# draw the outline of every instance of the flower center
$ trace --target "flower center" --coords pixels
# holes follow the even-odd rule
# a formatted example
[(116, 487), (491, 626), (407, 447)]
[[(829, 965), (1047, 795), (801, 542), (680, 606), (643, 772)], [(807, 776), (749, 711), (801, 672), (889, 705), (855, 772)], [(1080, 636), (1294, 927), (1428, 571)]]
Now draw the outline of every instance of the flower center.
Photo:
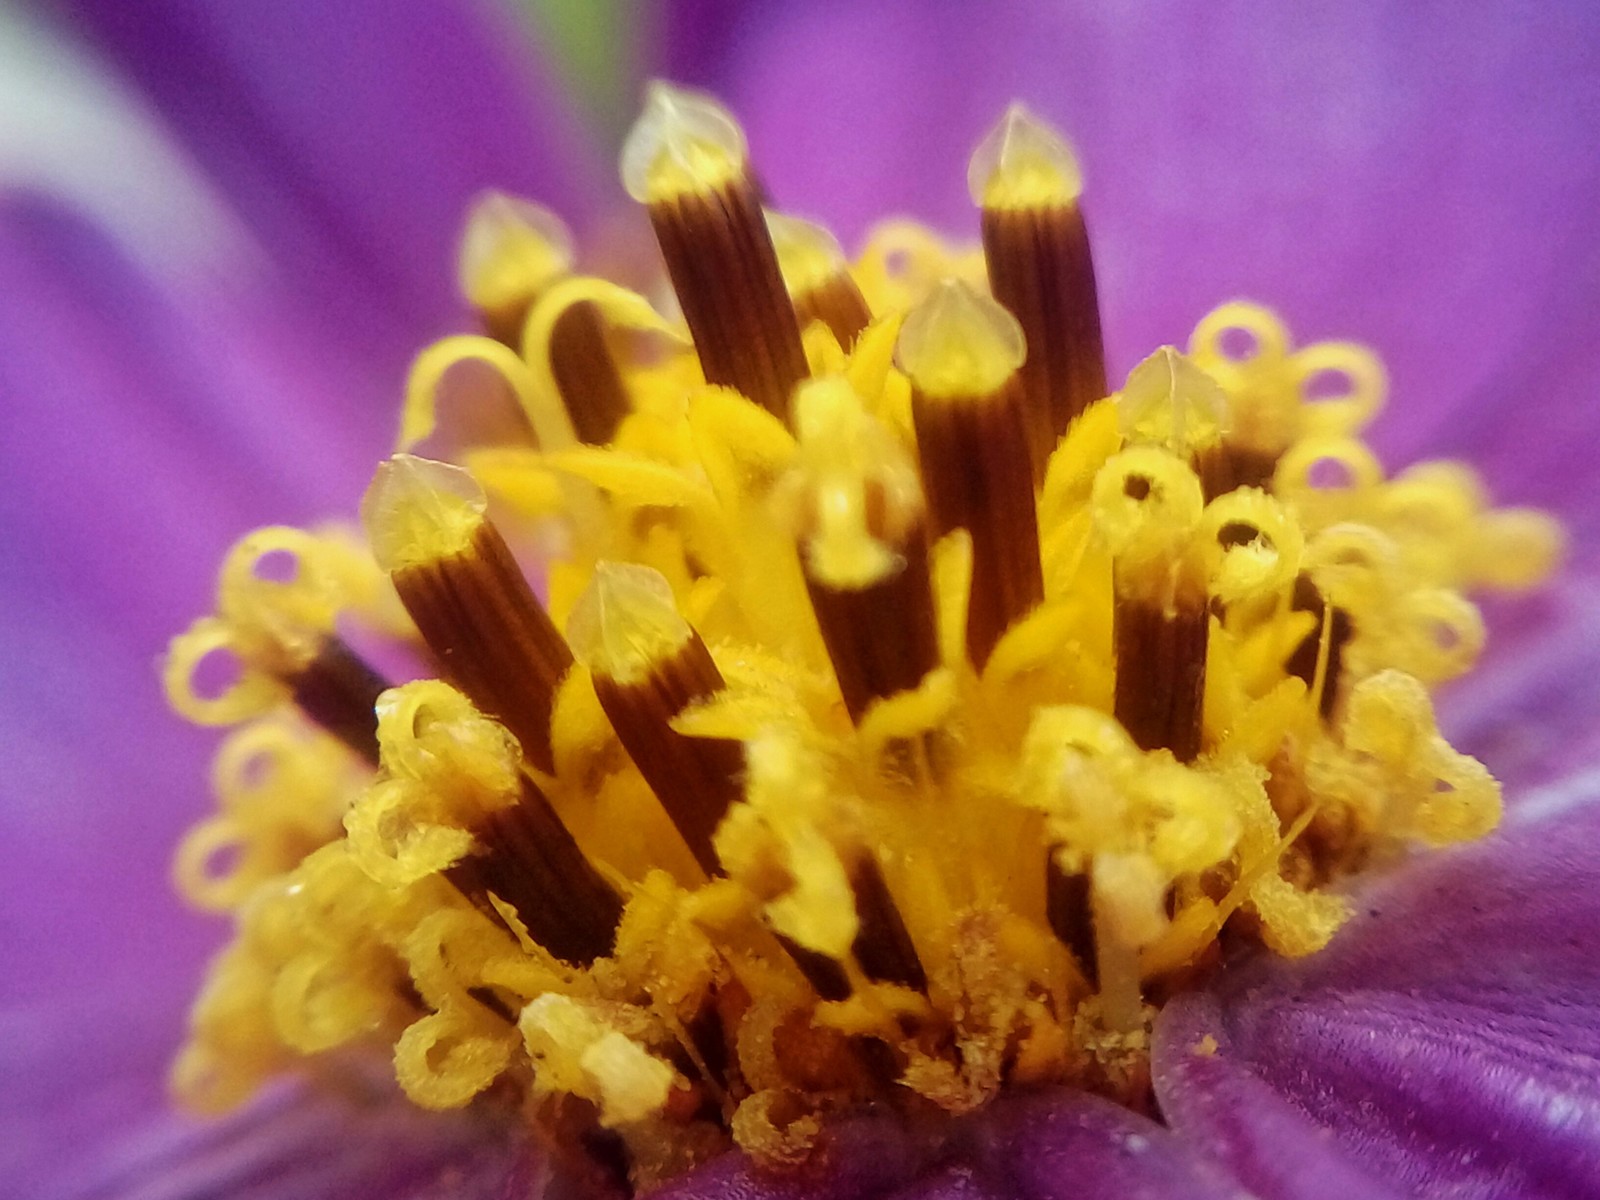
[[(1498, 784), (1436, 732), (1429, 690), (1471, 667), (1484, 630), (1463, 589), (1529, 587), (1558, 557), (1560, 530), (1538, 513), (1489, 509), (1469, 470), (1432, 463), (1388, 479), (1358, 434), (1383, 400), (1383, 372), (1369, 352), (1344, 342), (1295, 347), (1270, 312), (1235, 302), (1204, 318), (1185, 352), (1159, 348), (1109, 396), (1079, 167), (1056, 134), (1014, 107), (971, 159), (970, 184), (983, 218), (981, 255), (904, 222), (881, 226), (853, 265), (824, 229), (765, 210), (737, 123), (708, 98), (657, 86), (622, 153), (623, 178), (653, 224), (682, 321), (620, 286), (573, 273), (570, 240), (550, 213), (498, 196), (472, 214), (461, 279), (488, 332), (439, 342), (416, 360), (403, 410), (401, 452), (381, 465), (362, 505), (365, 541), (343, 528), (253, 532), (223, 563), (216, 611), (175, 640), (166, 668), (172, 703), (195, 722), (234, 725), (214, 771), (220, 806), (179, 848), (179, 884), (200, 905), (233, 913), (238, 930), (199, 997), (175, 1086), (196, 1107), (227, 1108), (297, 1061), (338, 1052), (392, 1052), (400, 1085), (421, 1105), (514, 1104), (575, 1170), (611, 1189), (645, 1188), (734, 1143), (775, 1164), (803, 1158), (825, 1114), (872, 1102), (966, 1113), (1011, 1084), (1066, 1081), (1141, 1107), (1148, 1103), (1147, 1033), (1159, 1002), (1251, 943), (1288, 956), (1320, 949), (1346, 914), (1339, 882), (1413, 848), (1481, 836), (1499, 819)], [(416, 457), (448, 392), (459, 466)], [(516, 406), (509, 436), (474, 434), (460, 400)], [(546, 559), (544, 599), (518, 562)], [(391, 688), (367, 658), (419, 679)], [(217, 658), (234, 663), (226, 687), (205, 686)]]

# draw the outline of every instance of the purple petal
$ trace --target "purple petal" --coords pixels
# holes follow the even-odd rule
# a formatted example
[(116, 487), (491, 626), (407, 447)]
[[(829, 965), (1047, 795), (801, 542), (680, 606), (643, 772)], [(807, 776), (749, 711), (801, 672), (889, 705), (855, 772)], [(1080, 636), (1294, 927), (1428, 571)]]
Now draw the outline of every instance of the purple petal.
[(1591, 570), (1576, 569), (1541, 594), (1488, 604), (1490, 648), (1479, 668), (1450, 689), (1441, 705), (1441, 721), (1454, 746), (1483, 760), (1507, 788), (1507, 804), (1521, 804), (1531, 788), (1558, 782), (1600, 760), (1600, 728), (1593, 715), (1600, 710), (1600, 585)]
[[(336, 1088), (284, 1084), (239, 1114), (222, 1121), (190, 1121), (164, 1114), (158, 1097), (138, 1111), (121, 1095), (107, 1105), (107, 1084), (94, 1079), (96, 1064), (85, 1058), (74, 1081), (76, 1099), (110, 1120), (112, 1134), (93, 1128), (83, 1113), (59, 1104), (50, 1114), (89, 1138), (67, 1150), (58, 1144), (56, 1161), (28, 1163), (7, 1178), (36, 1200), (201, 1200), (214, 1197), (244, 1200), (491, 1200), (540, 1194), (543, 1173), (523, 1134), (482, 1110), (437, 1114), (417, 1109), (386, 1079), (365, 1079), (347, 1072)], [(127, 1047), (107, 1046), (115, 1080), (128, 1088), (121, 1071)], [(7, 1129), (9, 1148), (29, 1133), (25, 1127)], [(61, 1070), (62, 1062), (40, 1063), (40, 1069)]]
[(1406, 1195), (1471, 1197), (1585, 1197), (1600, 1191), (1600, 859), (1593, 851), (1600, 833), (1600, 787), (1592, 773), (1529, 799), (1514, 810), (1504, 831), (1478, 846), (1420, 861), (1358, 895), (1358, 914), (1325, 952), (1296, 963), (1261, 963), (1223, 978), (1211, 994), (1182, 997), (1162, 1013), (1156, 1046), (1157, 1094), (1174, 1130), (1214, 1153), (1250, 1187), (1268, 1196), (1339, 1195), (1338, 1176), (1369, 1174)]
[(1069, 131), (1084, 157), (1114, 378), (1159, 342), (1182, 342), (1199, 316), (1220, 301), (1244, 294), (1279, 308), (1299, 338), (1353, 337), (1374, 344), (1391, 367), (1394, 401), (1378, 430), (1396, 464), (1442, 448), (1485, 460), (1496, 488), (1517, 499), (1553, 503), (1578, 518), (1586, 539), (1600, 510), (1600, 476), (1586, 468), (1600, 413), (1589, 401), (1600, 382), (1600, 354), (1583, 318), (1600, 300), (1600, 223), (1593, 142), (1600, 102), (1600, 11), (1588, 4), (1451, 6), (1360, 0), (1328, 7), (1272, 4), (1067, 6), (1042, 0), (986, 8), (980, 20), (964, 4), (907, 0), (772, 7), (709, 38), (707, 56), (669, 59), (693, 81), (722, 92), (748, 122), (753, 147), (778, 203), (834, 220), (851, 237), (882, 212), (905, 210), (958, 231), (976, 231), (963, 186), (966, 155), (1008, 100), (1020, 97)]
[(534, 50), (506, 10), (483, 0), (398, 5), (379, 0), (355, 0), (330, 7), (311, 0), (240, 6), (196, 0), (156, 0), (133, 7), (110, 0), (70, 0), (59, 7), (75, 31), (92, 39), (157, 105), (205, 172), (231, 197), (302, 303), (315, 303), (346, 338), (396, 356), (388, 369), (396, 370), (426, 331), (438, 332), (457, 319), (452, 254), (469, 197), (488, 185), (529, 194), (580, 220), (597, 182), (594, 159), (563, 99), (541, 73)]
[(862, 1200), (869, 1197), (894, 1197), (904, 1200), (1207, 1200), (1235, 1194), (1233, 1188), (1158, 1125), (1102, 1100), (1066, 1088), (1007, 1096), (970, 1119), (914, 1125), (886, 1116), (859, 1118), (825, 1132), (820, 1151), (798, 1172), (762, 1171), (742, 1155), (728, 1155), (656, 1194), (666, 1200)]
[[(0, 572), (0, 658), (8, 667), (0, 707), (11, 758), (0, 783), (0, 835), (8, 846), (26, 846), (0, 884), (9, 965), (0, 991), (6, 998), (46, 996), (158, 962), (181, 977), (189, 975), (205, 937), (172, 896), (165, 869), (177, 832), (206, 805), (203, 762), (216, 737), (188, 728), (164, 709), (155, 666), (168, 638), (210, 605), (216, 566), (229, 542), (254, 525), (340, 512), (359, 488), (394, 419), (356, 363), (332, 353), (271, 307), (181, 298), (142, 279), (85, 229), (43, 209), (0, 208), (0, 389), (7, 397), (7, 436), (0, 438), (0, 526), (6, 533)], [(340, 411), (344, 396), (368, 401), (364, 415)], [(306, 352), (299, 362), (284, 353), (290, 340)]]

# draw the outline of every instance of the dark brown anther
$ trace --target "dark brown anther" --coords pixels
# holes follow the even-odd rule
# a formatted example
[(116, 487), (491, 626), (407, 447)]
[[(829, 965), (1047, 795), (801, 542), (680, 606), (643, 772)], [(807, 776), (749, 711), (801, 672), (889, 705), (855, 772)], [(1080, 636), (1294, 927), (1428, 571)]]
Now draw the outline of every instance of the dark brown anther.
[(1210, 615), (1203, 598), (1182, 599), (1170, 607), (1118, 591), (1114, 611), (1116, 673), (1114, 714), (1142, 749), (1168, 748), (1180, 762), (1192, 762), (1200, 753), (1207, 649)]
[(295, 703), (307, 717), (375, 766), (379, 760), (376, 709), (377, 698), (391, 686), (340, 638), (331, 635), (324, 639), (313, 656), (286, 679)]
[(1142, 749), (1168, 748), (1181, 762), (1192, 761), (1201, 751), (1210, 614), (1205, 575), (1197, 538), (1204, 506), (1200, 483), (1192, 468), (1170, 451), (1146, 444), (1124, 451), (1107, 462), (1096, 476), (1091, 501), (1097, 526), (1112, 552), (1113, 612), (1115, 671), (1114, 714)]
[(1316, 687), (1319, 667), (1323, 660), (1323, 645), (1326, 638), (1327, 650), (1321, 690), (1316, 699), (1318, 710), (1324, 720), (1330, 719), (1337, 703), (1342, 671), (1344, 650), (1354, 631), (1348, 611), (1328, 604), (1308, 575), (1302, 574), (1295, 581), (1292, 604), (1294, 610), (1312, 613), (1317, 618), (1317, 626), (1300, 641), (1285, 663), (1285, 672), (1301, 679), (1310, 687)]
[(885, 579), (857, 589), (838, 588), (817, 580), (814, 571), (807, 569), (808, 593), (848, 711), (857, 723), (874, 702), (915, 688), (938, 663), (936, 616), (925, 545), (920, 540), (923, 532), (920, 521), (901, 548), (904, 558)]
[(795, 423), (801, 446), (800, 462), (779, 493), (790, 501), (809, 597), (849, 714), (858, 723), (872, 703), (916, 687), (939, 662), (935, 608), (929, 570), (923, 500), (914, 462), (887, 429), (869, 415), (849, 384), (840, 378), (806, 382), (795, 394)]
[(657, 572), (642, 566), (602, 563), (596, 567), (592, 583), (575, 608), (568, 628), (575, 648), (592, 674), (596, 694), (620, 740), (704, 871), (713, 876), (721, 873), (712, 838), (726, 811), (740, 795), (744, 758), (740, 742), (684, 736), (671, 728), (671, 721), (690, 705), (713, 696), (724, 688), (724, 680), (700, 637), (677, 612), (668, 583)]
[(1053, 847), (1046, 860), (1046, 912), (1049, 925), (1059, 940), (1071, 951), (1081, 972), (1091, 988), (1098, 988), (1098, 966), (1091, 903), (1091, 876), (1087, 871), (1069, 873), (1058, 865)]
[(487, 813), (472, 831), (482, 850), (453, 865), (446, 874), (461, 891), (493, 916), (487, 897), (491, 893), (512, 907), (535, 942), (563, 961), (585, 965), (611, 952), (623, 906), (620, 896), (589, 862), (544, 795), (530, 777), (522, 775), (520, 797), (515, 804)]
[(923, 992), (927, 990), (927, 978), (912, 941), (877, 862), (866, 852), (850, 868), (850, 881), (859, 920), (859, 931), (852, 945), (852, 951), (864, 974), (875, 982), (895, 984)]
[(991, 292), (1020, 322), (1029, 349), (1021, 373), (1029, 420), (1031, 466), (1035, 487), (1042, 485), (1047, 459), (1076, 416), (1107, 394), (1100, 314), (1089, 236), (1079, 204), (1082, 177), (1072, 153), (1059, 136), (1018, 105), (1014, 105), (974, 154), (968, 176), (973, 199), (982, 209), (982, 236)]
[(871, 321), (870, 308), (851, 274), (842, 250), (827, 229), (807, 221), (777, 213), (768, 213), (768, 222), (780, 268), (802, 330), (812, 321), (822, 321), (846, 351)]
[(778, 934), (777, 939), (816, 992), (824, 1001), (838, 1001), (848, 999), (853, 992), (846, 971), (839, 963), (829, 956), (802, 946), (786, 936)]
[(726, 111), (709, 98), (658, 84), (651, 86), (644, 111), (625, 143), (622, 160), (623, 178), (631, 196), (645, 204), (707, 381), (732, 387), (782, 419), (787, 417), (791, 389), (808, 374), (798, 321), (786, 291), (756, 185), (749, 171), (743, 134)]
[(381, 466), (361, 508), (376, 555), (444, 673), (477, 707), (503, 724), (517, 738), (529, 762), (545, 771), (553, 769), (549, 723), (556, 686), (572, 662), (571, 654), (499, 533), (485, 515), (485, 497), (471, 476), (457, 468), (399, 454)]
[(1239, 488), (1252, 487), (1270, 491), (1277, 465), (1282, 455), (1280, 451), (1267, 450), (1227, 441), (1220, 447), (1218, 455), (1220, 461), (1214, 471), (1215, 483), (1207, 488), (1207, 499)]
[(849, 350), (857, 337), (871, 322), (871, 314), (864, 296), (848, 274), (839, 274), (819, 283), (795, 296), (793, 301), (797, 317), (802, 327), (813, 321), (823, 321), (844, 349)]
[(554, 322), (548, 346), (550, 368), (578, 439), (585, 444), (600, 446), (610, 443), (620, 422), (632, 411), (632, 402), (598, 308), (593, 302), (583, 301), (569, 306)]
[(1043, 600), (1043, 585), (1024, 396), (1017, 372), (1025, 352), (1020, 328), (1004, 308), (958, 281), (946, 281), (906, 318), (897, 347), (897, 358), (912, 384), (912, 408), (931, 535), (935, 539), (963, 527), (972, 537), (973, 573), (966, 640), (971, 661), (980, 670), (1004, 631)]

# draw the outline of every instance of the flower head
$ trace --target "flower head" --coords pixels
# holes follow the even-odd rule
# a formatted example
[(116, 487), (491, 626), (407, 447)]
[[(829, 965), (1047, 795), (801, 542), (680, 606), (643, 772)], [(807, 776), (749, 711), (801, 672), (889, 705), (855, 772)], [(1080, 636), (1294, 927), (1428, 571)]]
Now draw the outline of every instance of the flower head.
[[(852, 263), (825, 230), (767, 210), (741, 127), (710, 97), (656, 84), (622, 151), (622, 180), (655, 229), (671, 291), (659, 302), (574, 269), (570, 239), (547, 211), (498, 197), (475, 208), (462, 249), (462, 283), (487, 332), (444, 339), (418, 356), (405, 394), (399, 453), (380, 466), (362, 505), (365, 542), (345, 528), (257, 530), (223, 563), (216, 609), (173, 642), (165, 679), (175, 707), (198, 722), (237, 726), (218, 757), (219, 808), (180, 850), (180, 877), (194, 900), (236, 914), (237, 937), (212, 970), (175, 1075), (180, 1095), (203, 1108), (235, 1105), (274, 1073), (328, 1053), (390, 1053), (401, 1088), (425, 1109), (488, 1102), (516, 1112), (582, 1180), (607, 1189), (657, 1186), (735, 1145), (769, 1168), (804, 1164), (826, 1119), (868, 1108), (965, 1116), (1023, 1085), (1058, 1084), (1147, 1110), (1153, 1014), (1247, 945), (1292, 958), (1318, 952), (1349, 913), (1340, 885), (1414, 849), (1481, 837), (1500, 817), (1499, 785), (1437, 732), (1430, 690), (1470, 670), (1485, 635), (1466, 590), (1530, 587), (1559, 557), (1560, 530), (1537, 512), (1491, 509), (1469, 469), (1435, 462), (1387, 478), (1360, 434), (1386, 397), (1378, 360), (1347, 342), (1297, 346), (1272, 312), (1232, 302), (1108, 389), (1081, 168), (1063, 139), (1022, 108), (1010, 108), (970, 162), (982, 247), (965, 248), (904, 220), (880, 225)], [(515, 406), (489, 433), (438, 403), (470, 363), (478, 409)], [(549, 556), (546, 596), (535, 593), (516, 556), (538, 546)], [(415, 455), (453, 434), (459, 466)], [(392, 688), (377, 664), (422, 678)]]

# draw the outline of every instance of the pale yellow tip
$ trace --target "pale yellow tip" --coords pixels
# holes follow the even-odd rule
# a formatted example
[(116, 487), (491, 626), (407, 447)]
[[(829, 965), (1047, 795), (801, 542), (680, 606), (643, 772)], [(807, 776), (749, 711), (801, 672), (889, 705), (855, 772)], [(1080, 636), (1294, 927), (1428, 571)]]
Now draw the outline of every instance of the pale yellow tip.
[(658, 571), (642, 565), (601, 562), (596, 565), (590, 584), (575, 604), (567, 626), (567, 638), (576, 659), (594, 673), (626, 685), (644, 678), (661, 662), (685, 644), (694, 631), (678, 612), (669, 582)]
[(487, 310), (524, 302), (570, 270), (575, 256), (570, 231), (554, 212), (545, 207), (495, 190), (480, 194), (469, 211), (458, 255), (458, 278), (462, 295), (476, 307)]
[(711, 96), (657, 81), (647, 87), (644, 108), (624, 141), (620, 159), (621, 178), (631, 198), (648, 204), (687, 192), (703, 191), (719, 186), (743, 172), (748, 153), (744, 134), (730, 113)]
[(998, 123), (983, 139), (969, 161), (968, 188), (974, 203), (987, 208), (1026, 208), (1065, 204), (1077, 199), (1083, 188), (1082, 172), (1075, 155), (1064, 138), (1019, 103), (1013, 103)]
[(845, 255), (838, 241), (824, 226), (799, 218), (771, 211), (765, 215), (786, 287), (791, 294), (797, 296), (825, 283), (847, 269)]
[(905, 318), (896, 347), (897, 364), (919, 391), (934, 397), (983, 396), (996, 392), (1025, 361), (1027, 344), (1021, 326), (1003, 306), (958, 279), (945, 279)]
[(1162, 444), (1176, 451), (1215, 444), (1226, 430), (1228, 407), (1227, 397), (1215, 380), (1185, 355), (1170, 346), (1163, 346), (1132, 369), (1116, 400), (1120, 427), (1128, 442)]
[(379, 566), (387, 572), (435, 561), (463, 550), (483, 521), (487, 498), (471, 474), (457, 467), (406, 454), (397, 454), (380, 465), (361, 503), (361, 516)]
[(893, 435), (867, 412), (858, 394), (843, 378), (829, 377), (802, 382), (794, 394), (793, 416), (801, 447), (801, 468), (789, 481), (798, 491), (796, 521), (813, 576), (835, 587), (863, 588), (897, 568), (903, 560), (897, 550), (923, 512), (922, 494), (915, 466)]

